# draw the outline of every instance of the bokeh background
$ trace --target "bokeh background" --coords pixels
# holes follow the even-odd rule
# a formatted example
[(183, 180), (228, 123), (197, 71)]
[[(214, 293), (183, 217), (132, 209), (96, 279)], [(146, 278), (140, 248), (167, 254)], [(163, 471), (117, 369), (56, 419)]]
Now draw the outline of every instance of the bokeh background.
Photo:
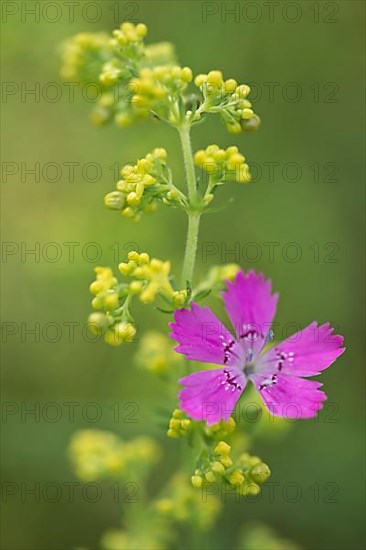
[[(347, 352), (322, 377), (333, 408), (322, 412), (319, 422), (298, 422), (287, 438), (276, 445), (262, 441), (256, 452), (269, 463), (280, 488), (274, 504), (265, 499), (254, 504), (230, 504), (212, 548), (230, 547), (245, 520), (259, 518), (306, 549), (362, 549), (363, 539), (364, 428), (363, 423), (364, 371), (363, 261), (364, 247), (364, 104), (363, 1), (314, 2), (278, 2), (272, 21), (265, 3), (180, 1), (117, 2), (108, 0), (93, 3), (83, 18), (82, 3), (76, 2), (73, 22), (63, 2), (58, 2), (62, 16), (57, 21), (51, 8), (36, 20), (16, 2), (3, 2), (3, 122), (2, 222), (3, 226), (3, 345), (2, 382), (3, 400), (12, 414), (3, 417), (2, 482), (41, 484), (76, 481), (64, 451), (75, 429), (94, 427), (116, 431), (126, 438), (146, 432), (160, 439), (165, 447), (164, 463), (154, 473), (154, 485), (159, 486), (174, 467), (176, 448), (151, 421), (153, 403), (162, 398), (162, 387), (152, 376), (133, 369), (132, 357), (136, 346), (113, 349), (104, 344), (85, 341), (83, 329), (90, 309), (88, 287), (96, 264), (117, 266), (133, 243), (159, 258), (171, 259), (177, 274), (181, 268), (186, 226), (183, 214), (162, 208), (136, 225), (103, 208), (103, 195), (114, 188), (114, 166), (142, 156), (156, 146), (167, 147), (178, 185), (184, 183), (179, 143), (173, 131), (152, 122), (121, 130), (111, 126), (101, 129), (93, 128), (88, 119), (91, 107), (76, 90), (73, 102), (59, 76), (59, 44), (79, 31), (111, 30), (128, 17), (149, 25), (148, 41), (174, 41), (180, 62), (191, 66), (196, 73), (217, 68), (240, 82), (253, 83), (253, 101), (263, 123), (258, 134), (231, 136), (215, 117), (195, 130), (192, 141), (196, 149), (215, 142), (225, 147), (235, 143), (261, 172), (250, 186), (231, 185), (222, 191), (219, 203), (235, 198), (230, 207), (203, 219), (196, 276), (202, 278), (210, 265), (239, 260), (225, 251), (240, 247), (242, 267), (262, 270), (272, 279), (281, 296), (277, 320), (283, 325), (290, 321), (304, 326), (313, 320), (333, 322), (345, 337)], [(64, 497), (54, 504), (18, 494), (4, 497), (2, 531), (3, 549), (97, 547), (100, 536), (109, 527), (119, 527), (121, 511), (110, 494), (94, 504), (83, 501), (79, 493), (72, 504)], [(138, 424), (114, 423), (111, 405), (133, 401), (139, 405)], [(141, 331), (152, 328), (165, 330), (168, 318), (148, 307), (136, 309)], [(290, 481), (300, 484), (303, 495), (297, 503), (288, 503), (281, 495), (281, 487)], [(82, 416), (80, 407), (89, 402), (98, 402), (104, 414), (93, 424)], [(59, 421), (49, 422), (54, 412), (42, 416), (42, 407), (53, 402), (64, 411)], [(298, 261), (290, 261), (286, 254), (288, 243), (296, 243), (302, 252)], [(73, 422), (65, 412), (67, 401), (80, 403)], [(60, 99), (53, 101), (48, 82), (58, 83), (62, 91)], [(202, 252), (206, 242), (216, 243), (219, 251), (206, 258)], [(328, 502), (329, 483), (337, 483), (336, 502)], [(40, 339), (24, 332), (38, 323), (41, 331)], [(41, 419), (25, 414), (27, 408), (41, 407)], [(278, 242), (272, 262), (265, 243)], [(254, 253), (246, 244), (255, 242), (262, 255), (253, 261)], [(39, 162), (40, 178), (25, 172)], [(73, 261), (64, 243), (77, 243)], [(315, 503), (313, 483), (320, 484), (320, 501)], [(67, 163), (75, 163), (75, 178), (70, 178)], [(237, 4), (238, 18), (224, 12)], [(95, 250), (92, 241), (100, 247), (101, 257), (94, 261)], [(57, 243), (58, 257), (52, 262), (56, 249), (48, 248), (48, 243)], [(100, 173), (93, 172), (90, 161), (101, 165)], [(267, 163), (277, 163), (271, 179)], [(39, 246), (39, 256), (23, 253)], [(69, 337), (69, 324), (75, 324), (74, 338)], [(56, 162), (59, 174), (46, 167)], [(24, 93), (39, 86), (36, 96)], [(297, 163), (298, 178), (291, 163)]]

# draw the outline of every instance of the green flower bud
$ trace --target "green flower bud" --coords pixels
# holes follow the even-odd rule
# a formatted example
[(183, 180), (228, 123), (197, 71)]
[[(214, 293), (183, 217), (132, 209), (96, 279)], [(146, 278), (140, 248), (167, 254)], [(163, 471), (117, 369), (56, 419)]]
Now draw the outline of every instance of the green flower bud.
[(108, 320), (106, 316), (102, 313), (98, 312), (94, 312), (89, 315), (88, 320), (89, 327), (91, 331), (95, 334), (98, 334), (109, 326)]
[(261, 121), (258, 115), (254, 114), (251, 118), (247, 119), (242, 119), (240, 122), (241, 128), (245, 131), (256, 131), (259, 127), (261, 123)]
[(265, 482), (269, 477), (271, 473), (271, 472), (267, 464), (261, 462), (261, 463), (257, 464), (251, 469), (250, 474), (251, 479), (255, 482), (259, 484), (261, 484)]
[(108, 193), (104, 198), (104, 202), (107, 207), (114, 210), (120, 210), (124, 207), (125, 201), (125, 194), (119, 191), (115, 191)]

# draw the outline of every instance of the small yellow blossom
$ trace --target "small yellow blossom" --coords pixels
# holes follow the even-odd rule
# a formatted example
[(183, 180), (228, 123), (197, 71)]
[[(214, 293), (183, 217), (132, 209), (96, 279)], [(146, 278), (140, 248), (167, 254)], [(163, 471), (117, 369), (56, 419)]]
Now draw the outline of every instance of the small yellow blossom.
[(211, 178), (215, 184), (217, 184), (232, 180), (242, 183), (248, 183), (251, 178), (248, 165), (245, 161), (245, 157), (239, 153), (237, 147), (229, 147), (225, 150), (220, 148), (216, 145), (210, 145), (204, 150), (200, 150), (196, 152), (194, 158), (195, 164), (203, 169)]

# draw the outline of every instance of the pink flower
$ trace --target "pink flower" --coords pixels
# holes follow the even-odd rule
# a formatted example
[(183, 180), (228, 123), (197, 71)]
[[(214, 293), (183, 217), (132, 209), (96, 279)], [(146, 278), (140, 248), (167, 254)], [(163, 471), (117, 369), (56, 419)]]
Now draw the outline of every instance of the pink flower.
[(289, 418), (313, 418), (323, 406), (327, 394), (318, 389), (322, 386), (321, 382), (305, 379), (319, 373), (330, 366), (346, 349), (341, 347), (344, 339), (339, 335), (334, 335), (330, 324), (319, 325), (315, 322), (267, 351), (263, 349), (273, 336), (271, 326), (275, 315), (278, 295), (271, 294), (271, 282), (265, 280), (264, 276), (251, 271), (247, 275), (240, 271), (233, 282), (227, 281), (227, 290), (222, 293), (225, 307), (236, 334), (236, 339), (208, 308), (192, 303), (190, 309), (175, 310), (171, 336), (180, 343), (175, 350), (192, 360), (222, 365), (222, 368), (198, 371), (179, 380), (184, 387), (179, 394), (181, 408), (194, 420), (204, 420), (210, 425), (229, 418), (249, 379), (254, 384), (265, 404), (272, 414)]

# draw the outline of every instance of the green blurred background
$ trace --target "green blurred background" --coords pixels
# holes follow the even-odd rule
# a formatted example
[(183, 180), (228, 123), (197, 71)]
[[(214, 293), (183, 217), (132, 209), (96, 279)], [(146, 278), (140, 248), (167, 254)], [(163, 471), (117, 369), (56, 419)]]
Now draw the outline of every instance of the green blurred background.
[[(176, 273), (181, 269), (186, 223), (182, 213), (162, 208), (136, 225), (103, 208), (103, 195), (114, 188), (115, 177), (111, 166), (131, 161), (157, 146), (166, 147), (179, 184), (184, 180), (178, 138), (171, 130), (151, 121), (123, 131), (111, 126), (96, 130), (87, 119), (91, 108), (76, 91), (72, 102), (59, 77), (59, 45), (64, 39), (80, 31), (110, 31), (130, 15), (149, 26), (148, 41), (174, 41), (180, 62), (191, 66), (195, 73), (221, 68), (225, 77), (254, 85), (255, 109), (264, 122), (258, 134), (231, 136), (215, 117), (195, 130), (192, 141), (196, 149), (215, 142), (224, 147), (235, 143), (263, 172), (250, 186), (228, 185), (218, 202), (235, 198), (229, 208), (203, 219), (196, 279), (204, 275), (209, 265), (238, 260), (224, 251), (255, 242), (263, 254), (255, 263), (244, 257), (241, 261), (244, 268), (254, 267), (270, 276), (281, 296), (277, 320), (283, 325), (290, 321), (304, 326), (313, 320), (333, 322), (345, 337), (347, 352), (322, 376), (330, 401), (337, 404), (335, 415), (323, 410), (319, 422), (298, 422), (286, 440), (277, 445), (262, 443), (256, 451), (272, 466), (272, 481), (280, 483), (274, 504), (267, 497), (254, 504), (229, 505), (213, 548), (230, 548), (246, 519), (259, 518), (306, 549), (361, 549), (363, 545), (364, 433), (363, 429), (364, 339), (363, 295), (364, 213), (364, 149), (363, 40), (364, 2), (323, 2), (280, 2), (271, 21), (267, 2), (207, 3), (183, 1), (115, 2), (90, 2), (86, 18), (82, 16), (83, 3), (75, 2), (75, 20), (71, 22), (64, 2), (58, 2), (62, 16), (57, 22), (52, 7), (36, 21), (17, 2), (3, 2), (3, 80), (6, 84), (3, 105), (3, 253), (3, 352), (2, 375), (3, 400), (11, 414), (3, 417), (2, 482), (63, 484), (75, 480), (64, 452), (71, 434), (80, 427), (111, 429), (127, 437), (149, 432), (165, 444), (165, 462), (154, 472), (155, 487), (164, 481), (176, 458), (176, 447), (151, 422), (153, 401), (162, 400), (162, 387), (152, 376), (133, 370), (132, 355), (136, 346), (113, 349), (101, 343), (86, 342), (82, 330), (91, 305), (87, 286), (93, 278), (93, 241), (103, 250), (98, 264), (116, 266), (133, 244), (159, 258), (171, 259)], [(3, 497), (3, 549), (97, 547), (101, 533), (120, 524), (120, 508), (109, 493), (95, 504), (83, 501), (78, 490), (73, 504), (64, 496), (56, 503), (36, 502), (32, 495), (22, 500), (20, 492)], [(111, 407), (115, 401), (122, 405), (133, 400), (139, 405), (138, 424), (114, 423)], [(151, 328), (166, 329), (167, 318), (150, 308), (136, 308), (141, 331)], [(35, 405), (54, 403), (63, 410), (60, 421), (49, 422), (56, 409), (48, 409), (40, 420), (20, 413)], [(300, 484), (303, 496), (297, 503), (287, 503), (280, 492), (288, 481)], [(94, 424), (80, 414), (83, 403), (97, 402), (103, 414)], [(302, 258), (293, 263), (281, 254), (292, 241), (301, 248)], [(202, 250), (205, 242), (216, 243), (219, 251), (204, 260)], [(52, 103), (52, 88), (43, 88), (50, 82), (59, 83), (63, 97)], [(327, 482), (340, 486), (334, 502), (327, 502)], [(79, 402), (73, 423), (66, 414), (65, 402)], [(45, 332), (38, 343), (33, 335), (23, 335), (37, 323)], [(83, 176), (82, 169), (92, 161), (102, 167), (94, 183), (93, 167)], [(39, 181), (23, 171), (39, 162), (41, 171)], [(265, 243), (279, 242), (271, 262)], [(237, 18), (224, 12), (236, 3), (240, 12)], [(39, 85), (40, 96), (24, 95), (25, 90)], [(67, 243), (76, 242), (74, 262), (70, 260)], [(40, 257), (20, 253), (39, 245)], [(57, 164), (60, 178), (51, 166), (45, 176), (41, 170), (51, 162)], [(67, 165), (75, 163), (75, 181), (70, 181)], [(320, 485), (320, 502), (314, 502), (314, 482)], [(273, 181), (265, 163), (276, 163)], [(292, 102), (295, 88), (287, 83), (295, 83), (302, 96)], [(297, 182), (292, 168), (296, 162), (302, 172)], [(52, 262), (56, 249), (46, 244), (57, 243), (61, 256)], [(75, 324), (75, 338), (68, 337), (70, 322)], [(314, 243), (319, 243), (319, 262), (314, 256)]]

